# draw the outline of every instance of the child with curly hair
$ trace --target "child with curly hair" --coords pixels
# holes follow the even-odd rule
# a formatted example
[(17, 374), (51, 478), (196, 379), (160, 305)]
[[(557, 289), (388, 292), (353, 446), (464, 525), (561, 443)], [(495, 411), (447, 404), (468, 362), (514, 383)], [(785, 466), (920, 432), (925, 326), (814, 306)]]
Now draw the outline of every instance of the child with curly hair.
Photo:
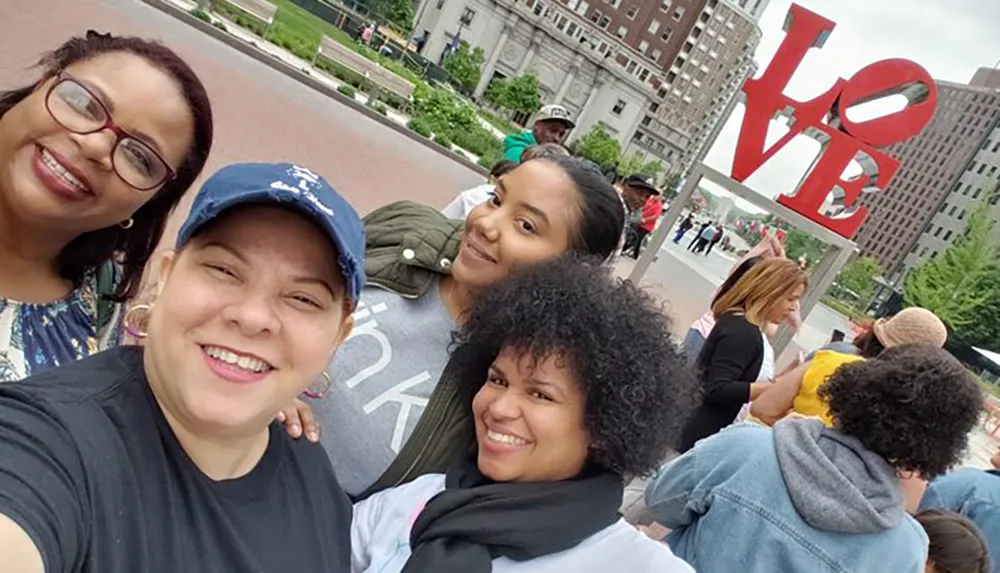
[(675, 553), (700, 571), (737, 571), (744, 573), (771, 573), (777, 571), (880, 573), (886, 571), (923, 572), (927, 554), (927, 536), (906, 512), (900, 478), (914, 475), (932, 479), (959, 463), (983, 403), (979, 387), (961, 363), (936, 346), (910, 345), (887, 349), (874, 359), (842, 365), (819, 391), (830, 412), (832, 428), (815, 418), (784, 419), (770, 428), (754, 425), (738, 425), (698, 443), (693, 449), (662, 468), (646, 489), (646, 502), (655, 521), (673, 530), (666, 540)]
[(613, 278), (608, 267), (570, 257), (518, 270), (481, 297), (454, 338), (452, 363), (474, 421), (465, 430), (475, 449), (455, 461), (446, 474), (428, 474), (408, 484), (381, 492), (356, 505), (352, 530), (353, 572), (418, 573), (532, 573), (630, 571), (693, 572), (666, 547), (646, 537), (617, 515), (627, 477), (646, 475), (664, 459), (694, 401), (697, 385), (670, 336), (669, 323), (651, 297), (633, 285)]

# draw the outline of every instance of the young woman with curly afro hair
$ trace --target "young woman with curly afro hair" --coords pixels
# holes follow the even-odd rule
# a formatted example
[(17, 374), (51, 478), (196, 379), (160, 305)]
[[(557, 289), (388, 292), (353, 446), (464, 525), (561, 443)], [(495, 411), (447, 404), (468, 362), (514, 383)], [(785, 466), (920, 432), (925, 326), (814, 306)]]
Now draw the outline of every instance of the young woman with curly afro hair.
[(936, 477), (961, 461), (970, 432), (977, 423), (983, 402), (978, 385), (962, 365), (942, 349), (928, 345), (905, 345), (884, 350), (878, 357), (841, 366), (820, 390), (832, 418), (832, 428), (818, 418), (796, 417), (777, 422), (772, 429), (757, 425), (740, 425), (704, 440), (660, 471), (647, 488), (646, 502), (654, 519), (672, 530), (667, 541), (676, 554), (701, 571), (740, 571), (744, 573), (770, 573), (776, 571), (851, 571), (857, 573), (879, 573), (885, 571), (923, 571), (927, 555), (927, 537), (906, 511), (901, 477)]
[(630, 570), (675, 572), (692, 570), (664, 546), (645, 537), (617, 515), (627, 477), (647, 475), (665, 458), (695, 400), (698, 385), (670, 335), (669, 322), (652, 298), (632, 284), (615, 279), (606, 266), (572, 257), (520, 269), (484, 294), (454, 338), (451, 367), (462, 382), (465, 404), (472, 414), (467, 430), (475, 449), (455, 461), (445, 474), (428, 474), (408, 484), (378, 493), (356, 505), (352, 536), (354, 571), (495, 573)]

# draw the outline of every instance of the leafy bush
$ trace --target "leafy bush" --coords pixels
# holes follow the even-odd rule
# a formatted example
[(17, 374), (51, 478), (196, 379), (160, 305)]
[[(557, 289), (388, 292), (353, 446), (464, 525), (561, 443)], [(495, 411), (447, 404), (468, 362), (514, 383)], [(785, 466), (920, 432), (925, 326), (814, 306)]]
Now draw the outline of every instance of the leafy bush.
[(228, 32), (228, 30), (224, 24), (220, 21), (216, 21), (212, 23), (214, 27), (224, 32)]
[(356, 94), (356, 90), (353, 86), (346, 84), (341, 84), (337, 89), (340, 93), (349, 98), (354, 98)]
[(499, 116), (485, 109), (480, 111), (480, 116), (500, 131), (507, 135), (515, 134), (521, 132), (523, 128), (506, 119)]
[(212, 20), (211, 16), (205, 11), (199, 8), (196, 8), (190, 12), (191, 15), (198, 19), (211, 24)]
[(217, 2), (213, 3), (212, 10), (225, 16), (241, 27), (248, 30), (257, 35), (262, 37), (267, 29), (267, 25), (248, 13), (225, 2)]
[(366, 80), (363, 76), (337, 63), (322, 57), (316, 60), (315, 66), (340, 80), (349, 84), (359, 90), (364, 84)]
[(413, 105), (414, 116), (425, 120), (434, 132), (446, 134), (450, 136), (461, 131), (470, 131), (480, 127), (477, 120), (477, 112), (475, 108), (459, 100), (449, 92), (418, 83), (414, 92)]
[(432, 134), (432, 130), (427, 124), (427, 123), (419, 119), (413, 119), (407, 123), (407, 127), (416, 133), (426, 138), (430, 138)]
[(450, 149), (452, 145), (452, 141), (444, 134), (437, 134), (433, 139), (434, 142), (446, 148)]
[(386, 106), (376, 99), (373, 98), (368, 101), (368, 107), (374, 111), (384, 116), (388, 115)]
[(477, 125), (476, 127), (470, 130), (465, 130), (457, 131), (452, 133), (452, 138), (455, 144), (464, 149), (476, 155), (481, 156), (488, 155), (492, 153), (502, 154), (502, 143), (483, 127)]

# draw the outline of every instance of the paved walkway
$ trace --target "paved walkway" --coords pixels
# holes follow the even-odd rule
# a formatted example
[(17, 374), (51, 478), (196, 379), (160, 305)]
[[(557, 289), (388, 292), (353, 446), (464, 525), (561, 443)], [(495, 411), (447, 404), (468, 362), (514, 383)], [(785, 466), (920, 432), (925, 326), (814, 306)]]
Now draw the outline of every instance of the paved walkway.
[[(43, 52), (88, 29), (157, 38), (182, 54), (202, 78), (212, 98), (217, 133), (207, 172), (236, 161), (296, 161), (325, 175), (363, 214), (391, 201), (407, 198), (443, 206), (459, 191), (482, 182), (479, 175), (459, 164), (252, 59), (185, 24), (137, 0), (32, 0), (3, 7), (0, 25), (0, 85), (10, 87), (29, 82), (37, 76), (29, 68)], [(178, 215), (169, 226), (166, 239), (170, 240), (180, 223)]]

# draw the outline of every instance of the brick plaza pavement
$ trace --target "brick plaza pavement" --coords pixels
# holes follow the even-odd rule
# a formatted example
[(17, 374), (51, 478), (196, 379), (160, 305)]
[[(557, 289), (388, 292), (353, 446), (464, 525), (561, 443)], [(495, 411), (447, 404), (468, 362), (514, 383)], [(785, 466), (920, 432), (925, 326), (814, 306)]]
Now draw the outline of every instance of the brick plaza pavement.
[[(295, 161), (324, 174), (362, 214), (386, 203), (401, 199), (411, 199), (442, 206), (460, 191), (480, 183), (482, 178), (471, 170), (244, 55), (176, 19), (137, 0), (0, 0), (0, 87), (17, 87), (37, 77), (28, 67), (46, 50), (52, 49), (72, 35), (85, 33), (87, 29), (159, 39), (180, 53), (198, 73), (210, 93), (215, 119), (215, 141), (206, 174), (235, 161)], [(175, 216), (164, 240), (169, 243), (181, 221)]]

